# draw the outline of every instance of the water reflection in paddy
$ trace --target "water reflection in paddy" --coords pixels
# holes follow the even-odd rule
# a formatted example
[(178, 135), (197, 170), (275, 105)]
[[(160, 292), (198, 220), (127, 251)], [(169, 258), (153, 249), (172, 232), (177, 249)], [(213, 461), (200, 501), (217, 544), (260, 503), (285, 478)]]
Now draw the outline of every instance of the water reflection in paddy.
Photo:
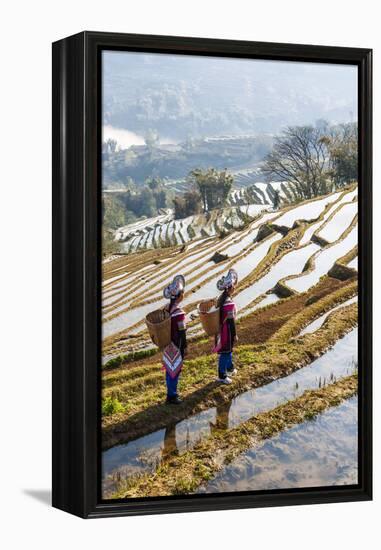
[(111, 490), (115, 482), (120, 477), (124, 478), (141, 473), (153, 471), (165, 456), (175, 452), (180, 454), (194, 447), (197, 442), (211, 434), (216, 427), (220, 429), (230, 429), (259, 413), (267, 411), (286, 401), (301, 395), (304, 391), (332, 383), (336, 380), (353, 372), (357, 363), (357, 329), (354, 329), (340, 340), (325, 354), (307, 366), (286, 377), (274, 381), (262, 387), (245, 392), (229, 402), (194, 415), (174, 425), (147, 435), (129, 443), (111, 448), (103, 453), (103, 479), (104, 491)]
[(229, 411), (229, 429), (236, 426), (255, 415), (275, 407), (280, 404), (299, 396), (307, 390), (317, 388), (333, 382), (338, 379), (353, 373), (357, 365), (357, 329), (354, 329), (340, 340), (325, 354), (307, 366), (286, 377), (274, 381), (262, 387), (245, 392), (234, 399), (231, 403)]
[(314, 419), (288, 429), (258, 445), (237, 458), (204, 487), (199, 488), (199, 493), (263, 490), (355, 484), (358, 482), (357, 461), (358, 444), (357, 424), (358, 404), (357, 397), (353, 397), (340, 405), (324, 412)]
[(319, 329), (323, 324), (326, 318), (332, 313), (337, 310), (345, 307), (357, 302), (359, 297), (355, 296), (334, 307), (310, 323), (300, 332), (300, 336), (308, 333), (312, 333)]

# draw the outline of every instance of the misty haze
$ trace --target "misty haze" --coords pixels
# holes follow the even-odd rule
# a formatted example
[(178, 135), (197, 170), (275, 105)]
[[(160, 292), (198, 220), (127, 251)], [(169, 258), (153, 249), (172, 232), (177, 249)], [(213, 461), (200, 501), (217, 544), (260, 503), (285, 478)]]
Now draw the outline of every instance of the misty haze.
[(270, 133), (278, 133), (284, 126), (314, 124), (317, 119), (324, 119), (331, 123), (352, 122), (357, 119), (357, 68), (352, 66), (310, 63), (268, 61), (168, 55), (119, 52), (104, 52), (104, 124), (131, 131), (142, 137), (150, 129), (155, 129), (159, 134), (176, 141), (210, 136)]

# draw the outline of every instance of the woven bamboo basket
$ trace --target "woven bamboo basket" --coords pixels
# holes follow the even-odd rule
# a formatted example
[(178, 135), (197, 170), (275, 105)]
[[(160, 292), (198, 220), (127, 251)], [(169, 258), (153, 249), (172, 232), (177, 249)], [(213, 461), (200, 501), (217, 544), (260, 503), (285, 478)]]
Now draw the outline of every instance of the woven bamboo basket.
[(159, 309), (151, 312), (147, 315), (145, 319), (148, 331), (150, 335), (152, 341), (159, 349), (163, 349), (170, 344), (171, 340), (171, 318), (169, 312), (163, 309)]
[(202, 325), (204, 330), (208, 336), (214, 336), (219, 333), (220, 327), (220, 313), (216, 303), (216, 299), (209, 299), (201, 302), (198, 306), (198, 310), (200, 321)]

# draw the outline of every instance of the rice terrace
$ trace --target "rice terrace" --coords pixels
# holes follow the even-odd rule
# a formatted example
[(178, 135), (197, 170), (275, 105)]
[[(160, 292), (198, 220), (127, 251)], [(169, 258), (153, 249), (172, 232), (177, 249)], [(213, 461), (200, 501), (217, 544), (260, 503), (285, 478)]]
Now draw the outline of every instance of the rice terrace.
[[(121, 146), (109, 139), (103, 146), (103, 195), (104, 225), (102, 299), (102, 493), (104, 499), (116, 499), (357, 484), (357, 275), (358, 240), (357, 125), (337, 108), (328, 122), (318, 121), (294, 124), (280, 116), (279, 125), (254, 133), (227, 111), (228, 124), (236, 126), (230, 135), (222, 125), (209, 134), (196, 138), (179, 135), (188, 120), (185, 115), (170, 140), (161, 139), (149, 128), (144, 145)], [(153, 343), (145, 317), (169, 304), (163, 289), (181, 275), (182, 309), (185, 313), (187, 348), (177, 390), (181, 398), (175, 405), (168, 401), (162, 350)], [(213, 337), (208, 337), (200, 320), (199, 303), (219, 297), (217, 283), (233, 273), (235, 277), (233, 300), (236, 308), (234, 358), (235, 375), (228, 385), (216, 379), (217, 363)], [(105, 123), (109, 127), (121, 125), (120, 105), (106, 96)], [(166, 120), (154, 119), (162, 135), (169, 135)], [(138, 123), (130, 123), (129, 130), (138, 132)]]

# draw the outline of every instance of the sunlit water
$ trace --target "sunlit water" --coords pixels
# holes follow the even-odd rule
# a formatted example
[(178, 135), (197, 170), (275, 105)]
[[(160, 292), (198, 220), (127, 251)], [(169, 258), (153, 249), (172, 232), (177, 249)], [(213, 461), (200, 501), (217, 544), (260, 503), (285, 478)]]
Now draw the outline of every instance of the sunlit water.
[(244, 309), (238, 313), (237, 318), (238, 319), (245, 317), (257, 310), (271, 304), (278, 302), (280, 299), (276, 294), (272, 293), (262, 298), (262, 300), (261, 301), (256, 304), (255, 304)]
[(299, 249), (292, 250), (286, 254), (276, 263), (272, 267), (270, 271), (257, 281), (243, 291), (237, 293), (234, 300), (239, 309), (246, 306), (258, 296), (266, 292), (276, 285), (279, 280), (292, 274), (300, 273), (308, 259), (319, 249), (318, 245), (311, 243)]
[(243, 249), (252, 244), (257, 236), (260, 226), (274, 218), (278, 213), (270, 213), (268, 214), (264, 214), (257, 222), (252, 225), (250, 231), (246, 235), (242, 234), (240, 238), (232, 245), (222, 252), (230, 257), (232, 257), (240, 253)]
[(280, 226), (285, 226), (291, 228), (296, 220), (313, 220), (319, 217), (324, 210), (328, 204), (332, 203), (340, 197), (340, 193), (336, 193), (325, 197), (321, 199), (313, 201), (309, 203), (301, 205), (288, 211), (281, 216), (275, 223)]
[[(121, 148), (126, 149), (133, 146), (145, 145), (145, 141), (144, 136), (138, 134), (132, 131), (123, 128), (119, 128), (111, 125), (103, 125), (102, 130), (102, 139), (104, 142), (110, 139), (115, 140)], [(175, 144), (176, 142), (171, 138), (160, 137), (160, 145), (169, 144)]]
[(358, 211), (358, 207), (357, 202), (351, 202), (344, 205), (336, 211), (336, 212), (332, 217), (326, 224), (318, 233), (319, 237), (323, 238), (326, 242), (333, 242), (340, 238), (340, 237), (344, 232), (350, 225)]
[(319, 281), (320, 277), (327, 273), (337, 260), (349, 252), (357, 243), (357, 224), (343, 240), (324, 249), (315, 256), (315, 265), (312, 271), (302, 275), (294, 279), (287, 280), (286, 283), (289, 287), (299, 292), (303, 292), (306, 291)]
[(309, 389), (315, 389), (331, 383), (354, 372), (357, 362), (357, 329), (354, 329), (340, 340), (325, 354), (307, 366), (286, 377), (274, 381), (262, 387), (245, 392), (232, 400), (218, 407), (213, 407), (166, 428), (147, 435), (123, 445), (116, 446), (104, 452), (102, 456), (104, 491), (111, 491), (119, 477), (124, 478), (141, 473), (154, 471), (163, 458), (174, 452), (181, 453), (193, 448), (195, 444), (212, 433), (215, 427), (222, 429), (231, 429), (260, 413), (268, 411), (290, 399), (294, 399)]
[(359, 297), (355, 296), (336, 306), (316, 319), (305, 327), (300, 333), (301, 336), (305, 334), (314, 332), (320, 328), (323, 324), (326, 318), (332, 313), (337, 310), (350, 305), (353, 303), (357, 303)]
[(330, 207), (328, 211), (326, 212), (321, 220), (311, 225), (306, 229), (304, 234), (300, 242), (300, 245), (306, 244), (311, 238), (314, 233), (318, 231), (318, 230), (331, 215), (335, 212), (337, 212), (341, 205), (347, 202), (352, 201), (357, 194), (357, 190), (346, 194), (343, 197)]
[[(162, 278), (165, 274), (168, 282), (176, 273), (184, 273), (188, 277), (194, 277), (199, 272), (207, 270), (205, 274), (191, 284), (186, 286), (188, 291), (216, 272), (224, 269), (222, 265), (217, 265), (213, 262), (207, 262), (215, 250), (219, 249), (223, 251), (225, 246), (232, 240), (232, 236), (222, 241), (207, 249), (203, 248), (202, 250), (183, 259), (181, 258), (170, 267), (166, 266), (158, 268), (154, 266), (150, 266), (151, 270), (155, 270), (155, 278), (151, 278), (146, 282), (137, 282), (136, 287), (127, 291), (120, 290), (114, 299), (109, 299), (105, 302), (105, 306), (110, 306), (113, 301), (118, 302), (112, 309), (107, 308), (106, 316), (113, 314), (122, 313), (112, 321), (106, 321), (103, 325), (104, 337), (120, 330), (126, 329), (142, 319), (142, 317), (134, 314), (135, 309), (125, 311), (132, 300), (139, 296), (143, 296), (147, 290), (151, 291), (158, 289), (160, 290), (150, 298), (156, 296), (159, 299), (162, 295), (162, 290), (165, 285), (164, 281), (155, 284), (155, 280)], [(125, 284), (124, 287), (131, 283), (129, 279)], [(151, 309), (155, 307), (154, 304)], [(136, 309), (140, 312), (139, 308)]]
[[(281, 239), (281, 234), (276, 234), (269, 237), (267, 240), (260, 243), (246, 256), (236, 261), (233, 266), (238, 273), (239, 280), (241, 280), (251, 273), (254, 268), (267, 254), (272, 244)], [(190, 303), (195, 301), (199, 301), (210, 298), (211, 296), (215, 296), (217, 292), (216, 287), (218, 277), (212, 279), (196, 292), (185, 299), (184, 304)], [(250, 299), (251, 302), (254, 299), (255, 296)]]
[(197, 493), (208, 493), (318, 487), (358, 484), (358, 431), (357, 427), (358, 415), (358, 404), (357, 397), (353, 397), (340, 405), (324, 412), (314, 419), (288, 429), (258, 445), (241, 455), (223, 470), (205, 486), (199, 489)]

